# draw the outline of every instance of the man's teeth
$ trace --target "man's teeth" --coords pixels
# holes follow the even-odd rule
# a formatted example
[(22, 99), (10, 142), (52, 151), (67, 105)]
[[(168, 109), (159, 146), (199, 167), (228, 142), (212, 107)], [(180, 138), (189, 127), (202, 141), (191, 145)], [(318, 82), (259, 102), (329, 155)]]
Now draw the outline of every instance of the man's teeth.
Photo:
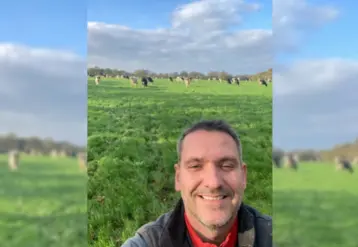
[(224, 198), (224, 196), (210, 197), (212, 196), (202, 196), (203, 199), (208, 200), (220, 200)]

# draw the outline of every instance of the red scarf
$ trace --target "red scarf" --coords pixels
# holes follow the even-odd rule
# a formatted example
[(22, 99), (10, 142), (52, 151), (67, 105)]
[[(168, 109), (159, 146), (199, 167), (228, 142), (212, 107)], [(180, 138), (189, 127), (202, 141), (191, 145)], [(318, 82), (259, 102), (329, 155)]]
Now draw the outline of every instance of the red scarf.
[[(190, 236), (192, 242), (194, 247), (216, 247), (216, 245), (214, 244), (203, 242), (191, 225), (187, 217), (186, 213), (184, 213), (185, 222)], [(220, 244), (220, 247), (235, 247), (238, 237), (238, 219), (236, 216), (236, 219), (229, 233), (223, 243)]]

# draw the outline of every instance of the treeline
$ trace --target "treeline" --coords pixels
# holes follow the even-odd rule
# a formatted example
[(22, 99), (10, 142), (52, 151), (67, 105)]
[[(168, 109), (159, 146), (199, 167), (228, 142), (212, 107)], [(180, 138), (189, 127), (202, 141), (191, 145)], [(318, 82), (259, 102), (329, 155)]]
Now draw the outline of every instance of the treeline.
[(19, 137), (14, 134), (9, 134), (7, 135), (0, 136), (0, 153), (2, 154), (7, 153), (11, 150), (16, 150), (27, 153), (33, 155), (41, 155), (64, 156), (71, 156), (75, 157), (79, 152), (85, 151), (85, 148), (80, 146), (75, 145), (68, 142), (61, 142), (55, 141), (49, 138), (42, 139), (38, 137), (29, 137), (27, 138), (23, 137)]
[(335, 146), (331, 149), (329, 150), (323, 150), (320, 152), (323, 159), (326, 160), (333, 160), (335, 156), (339, 156), (341, 155), (351, 160), (358, 156), (358, 138), (356, 138), (356, 140), (352, 142), (341, 144)]
[(105, 68), (94, 67), (87, 69), (87, 75), (90, 77), (100, 76), (112, 78), (123, 76), (125, 75), (143, 77), (148, 76), (156, 78), (165, 78), (172, 77), (174, 78), (178, 76), (195, 78), (202, 79), (214, 78), (215, 77), (224, 79), (228, 77), (238, 77), (244, 80), (256, 80), (260, 78), (264, 79), (268, 79), (272, 80), (272, 68), (266, 71), (251, 75), (245, 74), (231, 74), (227, 72), (223, 71), (211, 71), (205, 74), (200, 72), (194, 71), (189, 71), (191, 72), (186, 71), (166, 73), (156, 73), (148, 70), (140, 69), (130, 72), (124, 70)]
[(318, 161), (320, 160), (330, 162), (334, 161), (335, 157), (339, 156), (343, 156), (348, 159), (352, 160), (356, 157), (358, 157), (358, 137), (355, 141), (347, 143), (337, 145), (327, 150), (314, 150), (310, 149), (306, 150), (299, 150), (285, 151), (282, 149), (274, 148), (273, 153), (273, 158), (277, 157), (281, 157), (286, 154), (290, 153), (297, 154), (300, 161)]

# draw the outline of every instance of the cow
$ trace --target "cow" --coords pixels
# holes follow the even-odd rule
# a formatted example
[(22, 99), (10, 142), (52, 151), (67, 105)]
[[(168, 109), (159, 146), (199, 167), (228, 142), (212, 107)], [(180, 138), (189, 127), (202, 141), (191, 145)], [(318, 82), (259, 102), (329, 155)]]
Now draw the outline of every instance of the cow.
[(146, 87), (148, 86), (148, 79), (146, 77), (142, 77), (141, 81), (143, 86)]
[(191, 78), (189, 77), (184, 79), (183, 77), (183, 79), (185, 83), (186, 87), (190, 87), (189, 86), (191, 82)]
[(281, 158), (278, 156), (276, 156), (272, 158), (273, 163), (276, 168), (280, 168), (281, 166)]
[(50, 156), (53, 158), (57, 158), (59, 156), (59, 152), (55, 149), (52, 149), (50, 153)]
[(227, 84), (232, 84), (232, 79), (231, 78), (227, 78), (226, 81), (229, 83)]
[(290, 168), (296, 170), (298, 170), (298, 162), (296, 158), (293, 154), (289, 154), (285, 156), (285, 167)]
[(171, 77), (169, 77), (169, 81), (172, 82), (173, 82), (173, 78)]
[(355, 172), (354, 171), (353, 168), (351, 164), (348, 160), (343, 157), (336, 157), (335, 159), (336, 169), (337, 171), (342, 170), (346, 170), (351, 173)]
[(77, 154), (78, 162), (80, 170), (87, 170), (87, 158), (86, 153), (82, 152), (80, 152)]
[(262, 85), (266, 86), (267, 88), (268, 85), (265, 79), (259, 79), (259, 84)]
[(8, 157), (8, 165), (10, 169), (10, 170), (14, 171), (18, 169), (19, 165), (20, 153), (16, 150), (11, 150), (10, 152), (9, 150)]
[(95, 84), (98, 85), (99, 85), (100, 81), (100, 76), (96, 76), (95, 79)]
[(137, 83), (137, 78), (133, 77), (131, 77), (130, 80), (132, 86), (136, 86), (138, 82)]
[(152, 83), (154, 82), (152, 78), (151, 77), (147, 77), (147, 80)]

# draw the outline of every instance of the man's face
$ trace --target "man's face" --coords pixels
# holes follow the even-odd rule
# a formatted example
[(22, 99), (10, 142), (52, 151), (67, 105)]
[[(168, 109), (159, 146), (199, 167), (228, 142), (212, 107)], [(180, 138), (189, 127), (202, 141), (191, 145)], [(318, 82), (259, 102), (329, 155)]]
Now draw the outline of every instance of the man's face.
[(246, 187), (246, 164), (240, 164), (240, 159), (236, 143), (231, 136), (223, 132), (199, 130), (189, 134), (185, 138), (182, 144), (182, 150), (180, 163), (175, 165), (176, 178), (175, 183), (176, 190), (180, 191), (185, 207), (186, 212), (192, 215), (195, 219), (208, 228), (213, 229), (219, 228), (225, 226), (236, 214), (239, 206), (242, 200), (243, 194)]

